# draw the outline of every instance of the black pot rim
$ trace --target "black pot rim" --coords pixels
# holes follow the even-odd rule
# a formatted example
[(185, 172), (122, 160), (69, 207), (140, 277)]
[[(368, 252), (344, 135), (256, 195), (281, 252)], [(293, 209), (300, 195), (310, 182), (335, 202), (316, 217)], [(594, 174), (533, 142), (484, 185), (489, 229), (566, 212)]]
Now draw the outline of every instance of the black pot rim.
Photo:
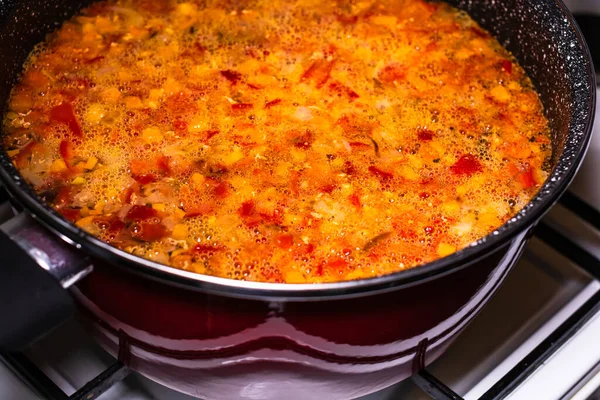
[[(593, 125), (596, 99), (596, 79), (589, 49), (573, 17), (561, 0), (554, 0), (576, 36), (584, 58), (589, 90), (584, 102), (587, 106), (585, 125), (580, 131), (577, 152), (567, 167), (559, 170), (555, 168), (536, 196), (516, 216), (493, 232), (468, 247), (448, 256), (420, 266), (379, 277), (350, 281), (314, 284), (285, 284), (242, 281), (199, 274), (174, 268), (136, 256), (111, 246), (75, 226), (64, 219), (56, 212), (44, 204), (15, 168), (5, 150), (0, 150), (0, 178), (8, 191), (33, 217), (62, 239), (95, 258), (143, 276), (169, 284), (224, 296), (268, 300), (313, 301), (361, 296), (397, 289), (438, 277), (466, 267), (501, 248), (518, 235), (527, 232), (556, 203), (576, 174), (589, 145)], [(568, 135), (574, 135), (572, 124)]]

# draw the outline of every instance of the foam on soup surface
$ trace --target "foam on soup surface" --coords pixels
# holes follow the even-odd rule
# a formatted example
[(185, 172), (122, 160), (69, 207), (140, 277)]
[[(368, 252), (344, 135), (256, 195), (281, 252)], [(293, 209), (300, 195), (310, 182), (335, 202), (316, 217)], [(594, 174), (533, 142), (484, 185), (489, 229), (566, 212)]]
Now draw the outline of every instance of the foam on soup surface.
[(5, 119), (5, 146), (19, 170), (45, 201), (76, 225), (118, 248), (177, 268), (234, 279), (294, 283), (339, 281), (377, 276), (417, 266), (458, 251), (502, 225), (530, 200), (547, 176), (551, 151), (548, 125), (539, 98), (526, 74), (503, 47), (464, 13), (445, 4), (414, 0), (369, 0), (360, 2), (300, 0), (212, 0), (192, 2), (120, 0), (96, 3), (64, 24), (33, 52), (13, 93)]

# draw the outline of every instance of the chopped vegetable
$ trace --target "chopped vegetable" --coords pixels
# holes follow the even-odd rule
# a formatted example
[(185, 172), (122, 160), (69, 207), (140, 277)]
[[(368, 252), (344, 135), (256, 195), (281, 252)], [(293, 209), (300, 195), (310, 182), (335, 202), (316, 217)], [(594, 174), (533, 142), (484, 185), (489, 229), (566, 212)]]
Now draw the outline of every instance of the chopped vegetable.
[(188, 271), (242, 280), (296, 283), (317, 283), (379, 276), (430, 262), (465, 248), (514, 216), (534, 195), (547, 177), (552, 145), (541, 102), (524, 70), (498, 42), (465, 14), (443, 2), (423, 0), (314, 3), (310, 1), (271, 2), (256, 0), (246, 5), (216, 0), (199, 1), (99, 0), (50, 35), (26, 62), (20, 82), (13, 89), (4, 119), (5, 149), (22, 175), (51, 207), (78, 227), (123, 250)]

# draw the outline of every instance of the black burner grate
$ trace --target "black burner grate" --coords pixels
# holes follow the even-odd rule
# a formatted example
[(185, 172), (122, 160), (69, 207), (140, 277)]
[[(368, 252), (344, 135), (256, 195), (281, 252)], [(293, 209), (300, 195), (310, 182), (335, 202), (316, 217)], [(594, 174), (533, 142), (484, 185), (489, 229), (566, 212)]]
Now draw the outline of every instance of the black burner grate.
[[(69, 397), (61, 389), (24, 355), (19, 353), (0, 354), (0, 359), (38, 395), (45, 400), (94, 400), (116, 383), (128, 376), (131, 371), (128, 366), (128, 344), (126, 335), (122, 333), (119, 344), (120, 354), (116, 362)], [(503, 399), (516, 388), (583, 326), (600, 310), (600, 292), (597, 292), (553, 332), (485, 393), (479, 400)], [(557, 230), (541, 221), (534, 232), (537, 237), (595, 278), (600, 280), (600, 260), (594, 256)], [(434, 400), (463, 400), (460, 396), (425, 369), (412, 377), (412, 381)], [(561, 205), (600, 231), (600, 213), (592, 207), (571, 193), (566, 193), (560, 201)]]
[(120, 355), (117, 361), (70, 396), (66, 394), (32, 362), (24, 355), (20, 353), (0, 354), (0, 360), (3, 362), (43, 400), (95, 400), (115, 384), (122, 380), (130, 374), (131, 370), (126, 364), (128, 357), (128, 347), (125, 335), (121, 335), (119, 343)]

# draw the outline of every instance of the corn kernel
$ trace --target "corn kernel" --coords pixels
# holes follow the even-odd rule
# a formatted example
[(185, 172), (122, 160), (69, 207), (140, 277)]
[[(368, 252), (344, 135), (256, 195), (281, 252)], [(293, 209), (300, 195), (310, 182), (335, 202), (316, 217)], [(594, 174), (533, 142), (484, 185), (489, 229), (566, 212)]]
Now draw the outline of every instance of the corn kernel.
[(195, 5), (188, 2), (184, 3), (180, 3), (176, 8), (176, 13), (181, 15), (188, 16), (192, 15), (197, 12), (196, 11), (196, 7)]
[(228, 154), (224, 156), (222, 160), (225, 165), (231, 165), (244, 158), (244, 154), (241, 149), (237, 146), (234, 146), (233, 151)]
[(71, 183), (71, 184), (76, 185), (82, 185), (86, 182), (85, 178), (81, 177), (75, 177)]
[(458, 213), (460, 210), (460, 206), (458, 202), (456, 201), (448, 201), (446, 202), (445, 202), (441, 205), (442, 209), (445, 213), (450, 215)]
[(491, 96), (497, 101), (504, 103), (509, 101), (510, 99), (510, 94), (507, 89), (502, 86), (498, 85), (491, 90)]
[(67, 168), (65, 161), (61, 158), (54, 161), (52, 163), (49, 169), (50, 169), (51, 172), (60, 172), (66, 170)]
[(102, 200), (100, 200), (95, 204), (94, 209), (95, 210), (97, 210), (102, 211), (105, 205), (105, 202)]
[(299, 150), (292, 148), (290, 151), (290, 153), (294, 162), (304, 162), (306, 159), (306, 152), (301, 150)]
[(195, 185), (195, 186), (199, 186), (203, 185), (205, 181), (205, 177), (201, 174), (197, 172), (195, 173), (193, 173), (191, 177), (191, 183)]
[(183, 240), (187, 238), (188, 236), (188, 229), (187, 225), (181, 224), (176, 224), (173, 229), (172, 233), (172, 237), (177, 240)]
[(191, 263), (190, 267), (193, 271), (197, 273), (202, 274), (206, 273), (206, 267), (201, 263)]
[(84, 166), (85, 169), (90, 170), (94, 168), (98, 162), (98, 158), (94, 157), (96, 156), (91, 156), (86, 162)]
[(166, 207), (164, 203), (154, 203), (153, 205), (152, 203), (152, 208), (155, 210), (162, 212), (164, 212)]
[(508, 88), (512, 90), (521, 90), (521, 86), (518, 82), (512, 81), (508, 84)]
[(99, 123), (101, 121), (105, 114), (104, 108), (101, 104), (95, 103), (96, 104), (91, 104), (88, 108), (85, 114), (85, 120), (90, 123), (95, 124)]
[(159, 129), (155, 127), (151, 127), (143, 130), (142, 134), (142, 138), (147, 142), (149, 143), (158, 142), (162, 140), (163, 136)]
[(131, 96), (127, 96), (124, 100), (126, 107), (130, 109), (140, 109), (144, 107), (143, 103), (139, 97)]
[(345, 276), (345, 280), (354, 280), (359, 279), (364, 277), (364, 273), (362, 269), (357, 269), (349, 273)]
[(79, 227), (84, 228), (88, 227), (92, 224), (95, 217), (96, 216), (89, 216), (78, 220), (75, 224)]
[(115, 87), (111, 87), (111, 88), (106, 89), (102, 92), (101, 97), (102, 100), (107, 103), (113, 104), (117, 102), (121, 95), (120, 91)]
[(171, 254), (171, 257), (175, 257), (184, 253), (185, 253), (186, 250), (184, 249), (176, 249), (178, 250), (174, 250)]
[(287, 272), (285, 281), (289, 283), (303, 283), (306, 281), (304, 277), (300, 272), (293, 270)]
[(151, 89), (149, 93), (149, 99), (155, 101), (159, 100), (163, 95), (164, 93), (164, 89), (160, 88), (162, 89)]
[(449, 255), (455, 252), (456, 251), (456, 247), (447, 243), (442, 243), (438, 244), (437, 252), (440, 257), (444, 257)]
[(192, 118), (189, 124), (188, 131), (191, 133), (200, 133), (207, 129), (206, 120), (200, 116), (198, 116)]
[(399, 175), (404, 178), (410, 180), (416, 180), (420, 177), (418, 173), (415, 172), (412, 167), (406, 166), (402, 166), (399, 170)]

